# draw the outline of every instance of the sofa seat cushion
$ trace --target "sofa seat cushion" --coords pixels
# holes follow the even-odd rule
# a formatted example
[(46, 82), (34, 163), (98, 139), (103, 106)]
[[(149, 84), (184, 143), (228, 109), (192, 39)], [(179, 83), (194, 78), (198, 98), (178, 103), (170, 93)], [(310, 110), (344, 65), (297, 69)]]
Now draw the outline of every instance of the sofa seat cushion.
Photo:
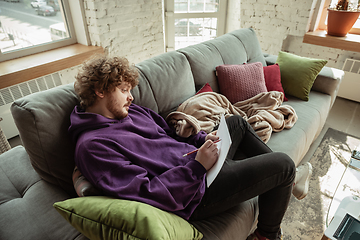
[(229, 239), (227, 240), (240, 239), (246, 239), (249, 234), (256, 229), (257, 220), (258, 214), (258, 198), (256, 197), (247, 201), (243, 202), (236, 206), (216, 216), (206, 219), (199, 221), (190, 221), (199, 231), (203, 233), (204, 237), (202, 240), (222, 240)]
[(315, 91), (311, 91), (309, 95), (309, 101), (306, 102), (295, 97), (289, 96), (288, 100), (285, 104), (292, 106), (295, 110), (298, 116), (298, 119), (296, 123), (291, 129), (287, 129), (277, 133), (272, 133), (270, 140), (267, 144), (272, 150), (286, 153), (293, 159), (296, 165), (298, 165), (307, 152), (313, 142), (320, 133), (330, 110), (332, 102), (331, 96)]
[(0, 239), (22, 240), (25, 239), (87, 239), (63, 219), (52, 206), (54, 202), (63, 200), (69, 197), (63, 190), (41, 179), (32, 167), (25, 149), (21, 146), (18, 146), (0, 155), (0, 217)]

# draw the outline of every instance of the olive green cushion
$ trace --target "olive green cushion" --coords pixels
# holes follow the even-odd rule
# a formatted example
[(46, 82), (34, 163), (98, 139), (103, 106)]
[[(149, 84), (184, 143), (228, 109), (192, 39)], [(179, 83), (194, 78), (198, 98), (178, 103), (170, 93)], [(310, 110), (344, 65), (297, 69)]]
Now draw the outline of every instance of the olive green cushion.
[(60, 202), (53, 203), (56, 209), (71, 225), (90, 239), (95, 240), (99, 239), (106, 240), (127, 239), (131, 240), (140, 239), (158, 240), (165, 239), (178, 240), (193, 239), (202, 239), (203, 235), (192, 225), (182, 218), (174, 214), (170, 213), (140, 202), (118, 199), (102, 196), (89, 196), (70, 199)]
[(321, 70), (326, 64), (328, 60), (317, 59), (298, 56), (293, 54), (280, 51), (278, 55), (277, 62), (280, 68), (281, 76), (281, 81), (284, 91), (286, 95), (291, 95), (307, 102), (309, 98), (308, 96), (311, 89), (316, 78)]

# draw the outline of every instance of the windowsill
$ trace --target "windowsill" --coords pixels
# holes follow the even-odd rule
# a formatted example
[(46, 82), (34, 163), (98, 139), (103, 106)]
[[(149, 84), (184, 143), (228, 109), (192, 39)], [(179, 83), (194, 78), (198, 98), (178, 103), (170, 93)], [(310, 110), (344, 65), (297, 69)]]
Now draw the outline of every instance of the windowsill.
[(348, 34), (344, 37), (338, 37), (327, 35), (326, 31), (322, 30), (318, 30), (313, 32), (309, 32), (304, 35), (303, 42), (306, 43), (328, 47), (340, 49), (348, 51), (360, 52), (360, 35), (356, 34)]
[(0, 89), (46, 75), (62, 70), (75, 66), (80, 65), (84, 60), (97, 53), (102, 53), (104, 52), (102, 47), (92, 46), (86, 46), (78, 43), (72, 45), (51, 50), (16, 59), (0, 62)]

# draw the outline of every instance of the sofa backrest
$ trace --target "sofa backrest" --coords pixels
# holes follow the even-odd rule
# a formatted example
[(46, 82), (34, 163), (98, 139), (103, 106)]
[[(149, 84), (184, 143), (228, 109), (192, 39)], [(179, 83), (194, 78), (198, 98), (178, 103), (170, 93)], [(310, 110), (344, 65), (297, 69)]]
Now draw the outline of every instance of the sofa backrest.
[(157, 112), (165, 118), (170, 111), (175, 109), (184, 101), (195, 94), (195, 89), (194, 80), (189, 63), (184, 55), (175, 51), (162, 54), (144, 61), (136, 65), (140, 74), (139, 85), (133, 89), (134, 102), (135, 104), (147, 107)]
[[(215, 74), (215, 67), (222, 64), (239, 64), (259, 61), (266, 65), (255, 32), (251, 29), (241, 29), (212, 40), (175, 51), (165, 53), (142, 62), (136, 65), (140, 74), (139, 85), (133, 89), (134, 103), (151, 109), (166, 117), (169, 112), (176, 109), (183, 101), (194, 95), (198, 87), (208, 82), (210, 83), (214, 91), (218, 91), (217, 82)], [(69, 84), (29, 95), (15, 101), (11, 108), (12, 113), (22, 141), (34, 168), (43, 179), (61, 187), (72, 196), (76, 196), (71, 178), (74, 167), (74, 144), (67, 134), (67, 130), (70, 125), (70, 115), (74, 107), (80, 102), (74, 90), (73, 84)]]
[(255, 32), (252, 28), (246, 29), (239, 29), (211, 40), (174, 51), (162, 54), (144, 61), (136, 65), (140, 73), (140, 83), (133, 91), (134, 99), (134, 103), (150, 108), (164, 117), (170, 112), (174, 110), (185, 100), (194, 95), (197, 90), (206, 83), (209, 83), (215, 92), (219, 92), (215, 68), (220, 65), (225, 64), (239, 64), (256, 62), (260, 62), (266, 67), (265, 59)]
[(209, 83), (212, 88), (215, 92), (219, 92), (215, 68), (220, 65), (227, 64), (239, 64), (257, 62), (261, 62), (265, 67), (266, 65), (265, 59), (255, 32), (252, 28), (246, 29), (239, 29), (226, 34), (214, 39), (178, 50), (186, 56), (190, 64), (194, 78), (195, 84), (197, 86), (201, 86), (207, 83)]
[(75, 94), (73, 84), (69, 84), (44, 91), (32, 94), (17, 100), (11, 105), (11, 111), (16, 125), (18, 129), (24, 147), (29, 155), (32, 165), (39, 175), (45, 180), (62, 188), (72, 196), (76, 195), (72, 182), (72, 174), (74, 167), (74, 144), (67, 134), (67, 130), (70, 125), (70, 115), (75, 105), (79, 103), (77, 95)]

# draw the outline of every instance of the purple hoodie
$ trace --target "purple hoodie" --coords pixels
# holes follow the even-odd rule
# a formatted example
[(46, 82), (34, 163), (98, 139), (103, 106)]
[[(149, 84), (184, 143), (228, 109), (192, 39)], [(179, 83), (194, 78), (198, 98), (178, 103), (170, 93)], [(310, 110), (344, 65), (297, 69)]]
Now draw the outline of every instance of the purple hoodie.
[(206, 133), (201, 131), (196, 135), (186, 138), (182, 138), (176, 135), (175, 131), (169, 127), (162, 117), (149, 109), (132, 104), (129, 109), (129, 115), (121, 120), (110, 119), (97, 114), (84, 112), (77, 105), (70, 117), (71, 123), (69, 134), (76, 143), (75, 162), (81, 172), (93, 185), (102, 190), (104, 194), (118, 198), (143, 202), (167, 211), (172, 212), (188, 220), (200, 202), (205, 192), (205, 179), (206, 169), (195, 159), (196, 153), (183, 158), (183, 154), (200, 147), (205, 141)]

